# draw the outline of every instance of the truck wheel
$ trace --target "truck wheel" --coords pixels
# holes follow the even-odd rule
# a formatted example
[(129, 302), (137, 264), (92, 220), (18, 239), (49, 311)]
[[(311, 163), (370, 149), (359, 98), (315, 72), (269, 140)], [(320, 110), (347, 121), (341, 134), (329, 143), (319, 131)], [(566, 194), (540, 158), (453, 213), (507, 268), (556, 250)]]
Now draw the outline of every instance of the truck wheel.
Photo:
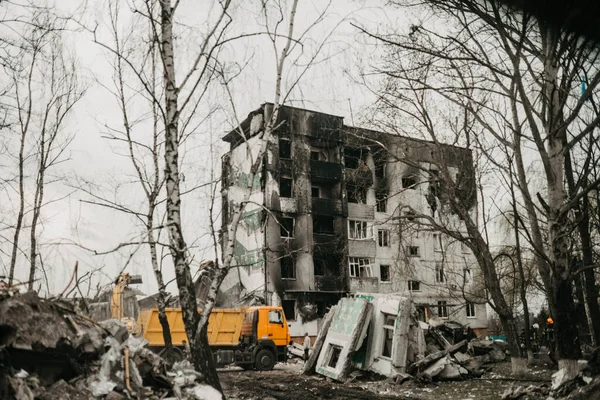
[(257, 370), (272, 370), (275, 364), (275, 358), (274, 354), (270, 351), (265, 349), (260, 349), (256, 355), (255, 361), (255, 365)]
[(162, 350), (159, 354), (168, 364), (172, 365), (177, 362), (181, 361), (184, 359), (184, 355), (182, 351), (178, 348), (176, 347), (172, 347), (170, 348), (166, 348)]

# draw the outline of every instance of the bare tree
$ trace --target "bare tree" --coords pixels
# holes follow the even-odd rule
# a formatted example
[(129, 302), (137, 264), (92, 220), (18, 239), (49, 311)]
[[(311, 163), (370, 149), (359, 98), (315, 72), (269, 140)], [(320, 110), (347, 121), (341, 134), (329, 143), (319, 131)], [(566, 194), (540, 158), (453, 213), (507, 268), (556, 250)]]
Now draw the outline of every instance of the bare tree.
[[(43, 8), (39, 8), (32, 16), (22, 36), (18, 61), (13, 61), (7, 68), (12, 81), (9, 106), (11, 118), (10, 129), (15, 131), (15, 136), (19, 138), (16, 158), (17, 172), (17, 194), (19, 203), (13, 235), (9, 275), (9, 284), (13, 282), (18, 261), (18, 255), (21, 251), (20, 236), (26, 222), (26, 214), (31, 213), (29, 242), (30, 250), (28, 255), (29, 266), (28, 289), (33, 290), (39, 254), (38, 245), (38, 227), (42, 217), (42, 207), (49, 202), (44, 197), (44, 189), (58, 178), (48, 175), (52, 168), (66, 160), (65, 152), (72, 139), (65, 131), (65, 125), (74, 107), (84, 94), (86, 88), (79, 79), (76, 63), (63, 46), (60, 29), (64, 26), (63, 20)], [(29, 164), (36, 164), (32, 186), (28, 184)]]
[[(493, 1), (431, 1), (425, 2), (436, 18), (447, 18), (449, 29), (444, 33), (429, 28), (427, 23), (412, 26), (408, 35), (376, 36), (383, 42), (399, 50), (399, 54), (415, 58), (410, 71), (398, 56), (391, 60), (388, 76), (409, 87), (412, 99), (416, 98), (425, 112), (420, 115), (425, 127), (432, 121), (433, 105), (420, 102), (426, 93), (434, 94), (457, 110), (461, 110), (476, 122), (476, 129), (487, 134), (475, 136), (489, 161), (506, 172), (506, 158), (499, 158), (493, 146), (505, 147), (511, 150), (517, 178), (517, 184), (528, 218), (531, 245), (535, 252), (540, 275), (545, 286), (557, 336), (556, 351), (560, 367), (564, 367), (572, 374), (576, 373), (576, 360), (580, 354), (572, 294), (573, 269), (569, 254), (570, 230), (569, 214), (575, 204), (599, 183), (579, 181), (570, 198), (564, 187), (565, 153), (594, 131), (598, 117), (583, 123), (580, 114), (600, 81), (600, 75), (594, 65), (599, 54), (585, 42), (572, 35), (534, 20), (530, 16), (513, 11)], [(526, 157), (540, 158), (546, 193), (534, 193), (525, 169)], [(484, 272), (492, 298), (495, 290), (493, 265), (487, 256), (483, 256), (480, 265), (489, 264), (489, 275)], [(511, 341), (515, 341), (514, 318), (508, 313), (501, 318)], [(581, 97), (573, 96), (573, 89), (580, 86), (580, 71), (587, 71), (588, 84)], [(482, 242), (472, 248), (476, 254), (487, 254), (486, 245)], [(499, 287), (495, 307), (504, 308)], [(543, 227), (547, 227), (547, 240), (542, 236)], [(477, 231), (468, 230), (472, 238), (477, 237)], [(516, 350), (515, 344), (510, 344), (511, 353)], [(530, 143), (536, 152), (529, 153)], [(447, 183), (453, 179), (443, 179)]]

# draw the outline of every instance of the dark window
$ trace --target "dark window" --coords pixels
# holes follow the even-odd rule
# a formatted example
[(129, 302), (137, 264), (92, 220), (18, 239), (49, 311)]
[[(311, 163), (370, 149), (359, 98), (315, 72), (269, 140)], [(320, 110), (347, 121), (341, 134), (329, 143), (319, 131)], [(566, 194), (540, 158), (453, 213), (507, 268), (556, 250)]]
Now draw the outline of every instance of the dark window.
[(383, 343), (382, 356), (385, 357), (391, 357), (392, 351), (393, 338), (394, 326), (396, 321), (396, 317), (388, 314), (384, 314), (386, 318), (383, 327), (384, 339)]
[(361, 160), (364, 162), (363, 156), (367, 156), (360, 149), (346, 148), (344, 150), (344, 163), (346, 168), (355, 169), (359, 167), (359, 161)]
[(408, 283), (408, 290), (411, 291), (420, 291), (420, 283), (419, 281), (409, 280)]
[(441, 283), (445, 282), (445, 275), (444, 268), (443, 264), (439, 263), (436, 263), (435, 270), (435, 279), (437, 283)]
[(416, 178), (413, 176), (407, 176), (402, 178), (402, 187), (404, 188), (415, 189), (416, 183)]
[(415, 213), (412, 211), (406, 211), (405, 210), (404, 215), (408, 221), (413, 222), (415, 221), (416, 217), (416, 213)]
[(375, 163), (375, 176), (380, 179), (382, 179), (386, 177), (386, 166), (385, 162), (380, 161)]
[(377, 191), (376, 194), (376, 211), (379, 212), (387, 212), (387, 195), (385, 192)]
[(391, 280), (390, 277), (390, 266), (388, 265), (380, 265), (380, 280), (383, 282), (388, 282)]
[(282, 158), (287, 159), (291, 159), (291, 143), (289, 140), (285, 139), (280, 139), (279, 142), (279, 157)]
[(448, 316), (447, 301), (438, 301), (438, 317), (440, 317), (447, 318)]
[(293, 257), (290, 255), (286, 255), (282, 257), (280, 261), (281, 265), (281, 278), (284, 279), (296, 279), (295, 269)]
[(313, 258), (314, 270), (314, 275), (317, 276), (323, 276), (325, 271), (325, 260), (318, 258)]
[(279, 218), (280, 230), (280, 236), (284, 238), (290, 238), (294, 237), (294, 218), (290, 217), (281, 217)]
[(320, 188), (318, 187), (311, 187), (311, 196), (314, 198), (319, 198), (320, 196)]
[(320, 158), (320, 153), (317, 151), (311, 151), (310, 154), (311, 160), (316, 160), (317, 162)]
[(280, 197), (282, 197), (291, 198), (293, 194), (293, 189), (292, 191), (293, 184), (293, 180), (290, 178), (281, 177), (280, 180)]
[(388, 230), (387, 230), (382, 229), (378, 230), (378, 243), (379, 247), (389, 247), (390, 245), (390, 231)]
[(471, 302), (467, 302), (466, 305), (466, 314), (467, 318), (472, 318), (476, 317), (475, 304)]
[(330, 344), (328, 363), (327, 361), (327, 366), (335, 369), (338, 362), (339, 358), (340, 357), (342, 348), (337, 346), (331, 345)]
[(408, 249), (408, 255), (412, 257), (418, 257), (420, 256), (419, 247), (417, 246), (409, 246)]
[(334, 218), (329, 216), (313, 216), (313, 233), (322, 234), (334, 234)]
[(283, 300), (282, 302), (282, 306), (285, 316), (288, 321), (293, 321), (296, 319), (295, 316), (295, 300)]

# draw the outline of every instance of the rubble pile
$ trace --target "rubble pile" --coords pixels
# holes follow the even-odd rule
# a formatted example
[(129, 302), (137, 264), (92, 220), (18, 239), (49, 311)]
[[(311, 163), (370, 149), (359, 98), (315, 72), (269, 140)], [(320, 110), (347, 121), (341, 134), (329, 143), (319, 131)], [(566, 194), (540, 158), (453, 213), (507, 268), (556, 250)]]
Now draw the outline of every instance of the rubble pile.
[[(413, 380), (425, 382), (462, 379), (481, 376), (484, 372), (483, 365), (487, 363), (505, 361), (507, 349), (506, 343), (477, 339), (470, 329), (452, 321), (431, 319), (429, 324), (418, 320), (411, 299), (396, 295), (358, 294), (353, 298), (345, 298), (332, 308), (325, 318), (311, 354), (304, 368), (304, 374), (317, 373), (341, 382), (348, 380), (353, 369), (368, 371), (391, 378), (398, 383)], [(301, 348), (293, 347), (289, 353), (300, 356)]]
[(113, 319), (99, 323), (77, 313), (71, 303), (63, 299), (45, 299), (38, 297), (36, 293), (30, 292), (26, 294), (0, 297), (0, 398), (21, 400), (106, 399), (116, 400), (130, 398), (159, 399), (171, 398), (186, 399), (203, 399), (222, 398), (215, 390), (200, 383), (201, 379), (189, 363), (169, 367), (164, 359), (147, 348), (145, 340), (130, 335), (125, 324)]

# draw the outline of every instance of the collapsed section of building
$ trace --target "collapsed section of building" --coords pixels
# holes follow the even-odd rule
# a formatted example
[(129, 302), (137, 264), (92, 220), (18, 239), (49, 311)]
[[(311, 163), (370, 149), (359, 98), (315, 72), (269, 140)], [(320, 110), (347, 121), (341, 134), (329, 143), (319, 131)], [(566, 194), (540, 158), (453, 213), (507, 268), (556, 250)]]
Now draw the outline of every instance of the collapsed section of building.
[[(306, 333), (316, 336), (326, 310), (348, 294), (359, 292), (400, 294), (413, 300), (423, 321), (433, 318), (450, 318), (470, 327), (479, 335), (486, 334), (487, 319), (481, 282), (474, 256), (466, 246), (420, 223), (418, 214), (451, 222), (458, 230), (463, 224), (449, 209), (442, 194), (447, 189), (438, 177), (441, 170), (448, 171), (455, 178), (453, 195), (458, 196), (475, 215), (477, 201), (472, 155), (468, 149), (344, 125), (342, 117), (291, 107), (280, 107), (273, 133), (264, 133), (273, 111), (273, 105), (266, 103), (249, 114), (239, 127), (223, 137), (231, 146), (222, 163), (222, 229), (232, 223), (232, 213), (249, 194), (235, 240), (235, 265), (223, 284), (219, 299), (220, 305), (254, 304), (281, 305), (285, 311), (292, 337), (300, 338)], [(254, 175), (250, 169), (258, 156), (262, 158), (260, 170)], [(260, 154), (264, 144), (267, 150)]]

